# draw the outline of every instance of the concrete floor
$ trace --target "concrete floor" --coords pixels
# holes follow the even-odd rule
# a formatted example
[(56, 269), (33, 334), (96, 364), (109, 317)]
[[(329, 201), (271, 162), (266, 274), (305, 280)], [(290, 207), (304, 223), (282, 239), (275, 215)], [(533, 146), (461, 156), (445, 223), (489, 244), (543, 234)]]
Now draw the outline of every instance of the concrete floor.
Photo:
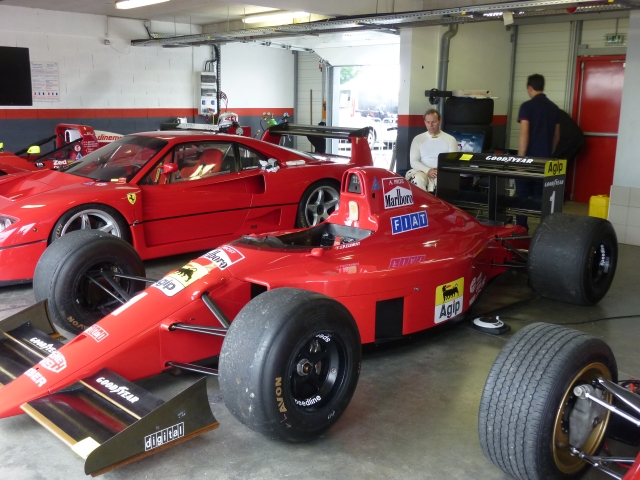
[[(508, 272), (497, 280), (476, 307), (479, 314), (499, 308), (501, 315), (512, 327), (512, 333), (499, 337), (475, 332), (466, 320), (444, 325), (400, 342), (365, 349), (361, 377), (351, 404), (341, 419), (325, 436), (310, 443), (294, 445), (269, 440), (241, 425), (225, 407), (215, 378), (208, 379), (208, 390), (212, 411), (222, 425), (216, 430), (105, 475), (104, 479), (278, 479), (282, 478), (363, 479), (467, 479), (505, 480), (509, 478), (482, 456), (477, 434), (477, 413), (483, 385), (495, 357), (510, 336), (531, 321), (562, 323), (593, 321), (604, 317), (640, 314), (640, 248), (621, 245), (617, 275), (609, 293), (596, 307), (579, 307), (536, 297), (527, 286), (525, 273)], [(82, 460), (30, 418), (24, 415), (0, 420), (0, 479), (23, 480), (85, 479)], [(612, 347), (617, 357), (621, 379), (640, 374), (640, 358), (637, 354), (637, 340), (640, 336), (638, 317), (587, 323), (573, 327), (605, 339)], [(166, 400), (199, 378), (194, 373), (177, 377), (164, 374), (139, 383)], [(0, 288), (0, 319), (34, 303), (31, 287), (27, 286)], [(147, 262), (149, 277), (159, 277), (169, 269), (184, 265), (194, 254)], [(590, 480), (608, 478), (592, 470), (585, 477)]]

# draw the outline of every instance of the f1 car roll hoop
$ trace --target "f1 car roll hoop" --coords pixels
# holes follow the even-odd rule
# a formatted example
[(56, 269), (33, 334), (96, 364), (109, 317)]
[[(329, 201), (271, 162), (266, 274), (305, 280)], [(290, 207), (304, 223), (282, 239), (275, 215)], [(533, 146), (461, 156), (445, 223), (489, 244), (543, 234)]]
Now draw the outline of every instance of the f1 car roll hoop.
[[(139, 292), (140, 263), (126, 242), (114, 237), (101, 255), (105, 234), (93, 231), (73, 232), (54, 242), (39, 261), (49, 267), (37, 268), (33, 286), (39, 300), (47, 300), (52, 322), (79, 334), (65, 345), (49, 343), (49, 337), (24, 323), (33, 315), (29, 312), (0, 322), (5, 339), (0, 341), (0, 367), (15, 373), (0, 390), (0, 418), (26, 411), (43, 423), (67, 433), (69, 446), (89, 456), (84, 469), (91, 474), (131, 461), (129, 450), (139, 456), (216, 426), (205, 398), (198, 396), (186, 419), (177, 406), (184, 401), (182, 394), (162, 405), (132, 382), (176, 367), (217, 375), (227, 408), (243, 423), (266, 436), (292, 441), (304, 441), (320, 436), (338, 420), (347, 407), (358, 383), (362, 344), (387, 341), (427, 329), (463, 315), (472, 306), (489, 281), (515, 264), (522, 265), (530, 243), (528, 268), (542, 278), (559, 274), (545, 263), (530, 263), (537, 248), (549, 248), (559, 227), (549, 220), (564, 214), (549, 215), (541, 222), (539, 239), (531, 242), (522, 226), (480, 223), (471, 215), (411, 185), (407, 180), (386, 170), (368, 167), (347, 169), (341, 181), (340, 207), (323, 223), (313, 227), (244, 237), (200, 256)], [(563, 265), (570, 283), (557, 288), (580, 290), (590, 282), (598, 284), (597, 295), (604, 295), (615, 270), (617, 244), (599, 219), (595, 223), (576, 223), (567, 234), (586, 236), (575, 259)], [(78, 383), (92, 395), (115, 395), (115, 411), (101, 417), (85, 405), (85, 400), (68, 400), (68, 387)], [(66, 421), (35, 407), (55, 400), (62, 394), (69, 409), (67, 419), (86, 418), (96, 428), (70, 433)], [(28, 362), (15, 365), (3, 345), (16, 341), (31, 351), (34, 344), (45, 351)], [(101, 289), (88, 290), (87, 272), (117, 297), (122, 294), (101, 274), (111, 275), (130, 298), (117, 303)], [(138, 420), (123, 416), (133, 403), (146, 408)], [(197, 361), (219, 355), (218, 371), (197, 365)], [(115, 431), (129, 451), (107, 450)], [(609, 256), (601, 269), (600, 244), (608, 244)], [(94, 314), (102, 308), (112, 311), (99, 321), (82, 311)], [(584, 296), (566, 297), (571, 301), (586, 302)], [(560, 250), (571, 245), (564, 241), (556, 245)]]

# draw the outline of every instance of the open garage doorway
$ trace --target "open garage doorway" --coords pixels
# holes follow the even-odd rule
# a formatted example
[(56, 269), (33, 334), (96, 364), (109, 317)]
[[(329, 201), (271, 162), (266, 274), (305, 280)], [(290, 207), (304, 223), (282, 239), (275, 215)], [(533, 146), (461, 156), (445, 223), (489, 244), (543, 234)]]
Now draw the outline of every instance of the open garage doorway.
[[(375, 166), (390, 169), (393, 151), (396, 143), (400, 70), (399, 65), (372, 65), (368, 66), (343, 66), (333, 68), (333, 94), (332, 125), (347, 127), (371, 127), (369, 141)], [(333, 151), (346, 156), (350, 156), (350, 142), (335, 140), (333, 147)]]

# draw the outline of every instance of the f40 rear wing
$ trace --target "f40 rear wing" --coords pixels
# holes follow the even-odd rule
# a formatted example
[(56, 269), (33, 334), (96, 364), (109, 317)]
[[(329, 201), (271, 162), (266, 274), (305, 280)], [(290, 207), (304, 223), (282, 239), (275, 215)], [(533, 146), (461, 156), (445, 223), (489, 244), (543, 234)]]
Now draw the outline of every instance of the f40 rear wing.
[[(507, 215), (519, 214), (544, 217), (549, 214), (561, 212), (564, 196), (567, 161), (552, 159), (493, 154), (456, 152), (440, 154), (438, 158), (438, 181), (437, 196), (447, 202), (465, 209), (487, 211), (489, 221), (505, 222)], [(542, 198), (524, 198), (511, 195), (507, 187), (509, 179), (528, 180), (542, 183)], [(461, 176), (485, 177), (482, 187), (469, 190), (461, 189)]]
[(369, 145), (367, 140), (371, 127), (356, 128), (344, 127), (322, 126), (291, 124), (287, 122), (271, 126), (266, 130), (260, 140), (278, 145), (282, 136), (291, 135), (310, 137), (341, 139), (349, 140), (352, 144), (352, 150), (351, 163), (355, 166), (373, 166), (373, 162)]

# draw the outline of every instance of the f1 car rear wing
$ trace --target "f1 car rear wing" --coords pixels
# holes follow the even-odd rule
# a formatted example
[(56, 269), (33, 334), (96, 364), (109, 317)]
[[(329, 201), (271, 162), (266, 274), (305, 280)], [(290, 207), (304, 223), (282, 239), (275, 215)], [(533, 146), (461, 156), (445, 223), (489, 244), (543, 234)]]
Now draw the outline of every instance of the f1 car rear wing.
[[(216, 428), (218, 424), (209, 406), (204, 378), (166, 402), (110, 370), (104, 368), (68, 387), (24, 404), (20, 408), (66, 444), (85, 461), (85, 473), (96, 476), (160, 451), (195, 436)], [(0, 386), (8, 384), (24, 373), (40, 387), (47, 380), (37, 371), (42, 368), (53, 371), (66, 368), (66, 359), (58, 350), (63, 345), (49, 319), (45, 301), (0, 322)]]
[[(491, 154), (457, 152), (440, 154), (438, 158), (438, 179), (437, 196), (451, 204), (467, 209), (487, 211), (489, 221), (505, 222), (507, 215), (519, 214), (544, 217), (549, 214), (561, 212), (564, 196), (567, 161), (551, 159)], [(508, 179), (529, 180), (542, 183), (542, 198), (522, 198), (509, 194), (507, 187)], [(474, 190), (461, 189), (460, 176), (486, 177), (488, 181), (485, 186)]]
[(291, 135), (310, 137), (341, 139), (349, 140), (352, 144), (352, 151), (351, 162), (356, 166), (373, 166), (373, 162), (369, 145), (367, 140), (371, 127), (358, 128), (291, 124), (287, 122), (271, 126), (265, 130), (261, 140), (278, 145), (282, 136)]

